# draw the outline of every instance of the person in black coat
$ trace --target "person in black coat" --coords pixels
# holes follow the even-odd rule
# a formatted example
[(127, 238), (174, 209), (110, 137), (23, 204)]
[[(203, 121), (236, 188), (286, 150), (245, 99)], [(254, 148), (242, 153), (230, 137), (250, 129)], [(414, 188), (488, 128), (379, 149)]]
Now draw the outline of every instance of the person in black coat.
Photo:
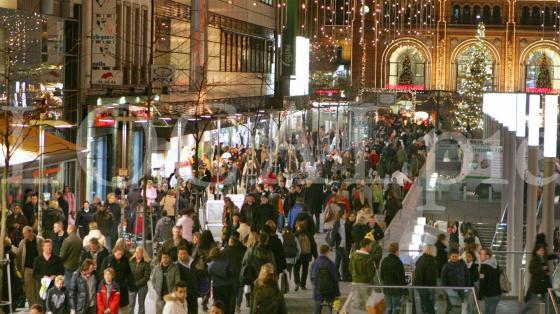
[(500, 285), (500, 270), (497, 261), (492, 255), (492, 251), (489, 249), (480, 249), (480, 260), (479, 287), (478, 296), (485, 302), (485, 314), (495, 314), (497, 306), (500, 300), (502, 292)]
[(522, 313), (531, 313), (533, 308), (539, 301), (539, 299), (546, 299), (547, 289), (552, 287), (552, 284), (550, 276), (550, 271), (546, 254), (546, 249), (545, 245), (541, 243), (537, 243), (534, 247), (533, 252), (529, 266), (529, 272), (531, 276), (529, 286), (525, 300), (526, 302), (522, 310)]
[(198, 313), (199, 281), (196, 269), (194, 267), (194, 262), (193, 258), (189, 255), (187, 246), (179, 246), (177, 249), (177, 253), (178, 259), (176, 263), (179, 270), (181, 280), (187, 283), (187, 300), (188, 313)]
[(294, 225), (292, 232), (296, 233), (296, 226), (298, 223), (304, 225), (306, 230), (307, 230), (311, 233), (313, 233), (315, 229), (315, 225), (311, 216), (309, 212), (309, 208), (308, 207), (304, 205), (301, 211), (296, 217)]
[(447, 262), (448, 258), (448, 255), (446, 241), (446, 235), (442, 233), (438, 235), (437, 240), (435, 244), (436, 250), (436, 261), (437, 263), (438, 277), (441, 273), (441, 271), (443, 267)]
[(268, 192), (263, 192), (261, 195), (261, 202), (256, 210), (255, 215), (255, 226), (251, 226), (256, 232), (260, 232), (268, 220), (273, 220), (271, 221), (276, 222), (278, 217), (277, 213), (274, 208), (269, 202), (269, 196)]
[(464, 252), (464, 257), (463, 259), (467, 267), (469, 273), (470, 285), (468, 286), (474, 287), (475, 285), (479, 280), (479, 265), (477, 262), (476, 254), (472, 250), (468, 250)]
[(243, 287), (239, 280), (239, 276), (241, 269), (242, 265), (242, 261), (247, 249), (239, 240), (240, 236), (238, 232), (234, 232), (229, 239), (228, 245), (224, 248), (223, 252), (224, 256), (228, 259), (233, 263), (234, 267), (238, 273), (235, 290), (236, 290), (236, 310), (240, 308), (242, 302), (243, 294)]
[[(404, 266), (399, 257), (399, 247), (398, 243), (391, 243), (389, 246), (389, 254), (381, 261), (380, 270), (380, 275), (383, 285), (396, 286), (402, 286), (406, 285)], [(386, 297), (385, 300), (388, 309), (387, 314), (396, 314), (400, 312), (401, 298), (404, 291), (403, 289), (382, 289)]]
[(315, 218), (315, 228), (314, 232), (319, 234), (320, 222), (320, 216), (323, 206), (323, 185), (319, 183), (315, 183), (310, 179), (307, 180), (307, 185), (304, 191), (304, 204), (310, 209), (311, 213)]
[(63, 198), (63, 194), (62, 191), (57, 191), (56, 194), (56, 199), (58, 202), (59, 206), (62, 210), (64, 215), (64, 228), (65, 230), (68, 224), (69, 210), (69, 205), (67, 201)]
[(82, 250), (79, 263), (82, 264), (85, 259), (91, 259), (95, 262), (96, 266), (96, 272), (94, 272), (97, 282), (101, 282), (103, 278), (103, 273), (102, 264), (105, 259), (109, 256), (109, 251), (99, 243), (98, 239), (94, 238), (90, 240), (90, 244)]
[(129, 303), (129, 288), (134, 284), (133, 279), (132, 272), (130, 267), (129, 260), (126, 258), (124, 250), (120, 247), (116, 246), (113, 250), (113, 254), (104, 259), (101, 269), (101, 274), (106, 268), (112, 267), (115, 271), (116, 275), (114, 279), (120, 287), (120, 292), (121, 296), (120, 301), (120, 308), (127, 307)]
[(269, 240), (267, 246), (268, 249), (274, 254), (276, 266), (276, 272), (278, 275), (284, 271), (287, 267), (286, 258), (285, 259), (284, 248), (282, 242), (278, 237), (276, 233), (276, 226), (273, 221), (269, 220), (263, 227), (263, 232), (269, 233)]
[[(428, 287), (437, 286), (438, 268), (436, 258), (434, 257), (435, 253), (435, 247), (432, 245), (425, 245), (423, 249), (423, 255), (416, 261), (414, 274), (412, 282), (414, 286), (424, 286)], [(435, 314), (434, 301), (434, 294), (432, 290), (428, 289), (418, 289), (417, 291), (420, 297), (422, 310), (422, 313), (427, 314)]]

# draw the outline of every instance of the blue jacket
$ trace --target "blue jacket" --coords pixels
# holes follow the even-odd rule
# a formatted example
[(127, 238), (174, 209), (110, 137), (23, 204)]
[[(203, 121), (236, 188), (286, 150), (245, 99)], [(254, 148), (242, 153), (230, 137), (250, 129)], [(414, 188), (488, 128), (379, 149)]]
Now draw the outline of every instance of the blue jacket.
[(288, 225), (292, 231), (293, 230), (294, 230), (296, 219), (299, 214), (302, 210), (304, 205), (303, 203), (296, 203), (289, 212), (287, 220)]
[[(320, 255), (313, 264), (311, 268), (310, 277), (311, 275), (311, 281), (313, 285), (313, 300), (322, 302), (325, 301), (333, 301), (335, 298), (340, 296), (339, 279), (337, 269), (335, 263), (326, 256)], [(317, 290), (316, 284), (317, 272), (320, 267), (326, 266), (328, 268), (335, 283), (335, 293), (332, 295), (319, 295), (316, 290)]]

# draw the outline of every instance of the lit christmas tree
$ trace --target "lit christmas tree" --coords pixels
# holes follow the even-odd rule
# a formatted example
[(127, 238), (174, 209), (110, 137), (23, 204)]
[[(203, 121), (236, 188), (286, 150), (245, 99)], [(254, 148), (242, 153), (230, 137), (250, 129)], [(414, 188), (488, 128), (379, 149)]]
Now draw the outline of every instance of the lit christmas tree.
[(491, 59), (489, 52), (484, 44), (485, 30), (484, 24), (481, 21), (478, 26), (475, 44), (467, 51), (466, 63), (468, 68), (458, 90), (461, 96), (461, 100), (457, 106), (457, 110), (455, 114), (460, 130), (464, 132), (469, 130), (476, 131), (482, 129), (482, 117), (481, 106), (483, 93), (492, 87), (486, 84), (492, 81), (492, 75), (486, 71), (486, 61)]
[(550, 73), (550, 63), (548, 58), (543, 52), (543, 54), (540, 60), (538, 77), (537, 78), (536, 87), (540, 89), (548, 89), (552, 88), (551, 78)]
[(411, 65), (411, 60), (409, 54), (406, 54), (402, 63), (402, 71), (399, 77), (399, 85), (413, 85), (414, 83), (414, 76), (412, 72)]

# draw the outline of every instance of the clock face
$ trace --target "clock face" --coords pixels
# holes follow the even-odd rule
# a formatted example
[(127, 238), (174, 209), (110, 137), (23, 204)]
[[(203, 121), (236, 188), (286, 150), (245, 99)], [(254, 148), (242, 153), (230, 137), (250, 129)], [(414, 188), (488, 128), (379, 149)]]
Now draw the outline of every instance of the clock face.
[(370, 12), (369, 6), (365, 5), (360, 9), (362, 14), (366, 14)]

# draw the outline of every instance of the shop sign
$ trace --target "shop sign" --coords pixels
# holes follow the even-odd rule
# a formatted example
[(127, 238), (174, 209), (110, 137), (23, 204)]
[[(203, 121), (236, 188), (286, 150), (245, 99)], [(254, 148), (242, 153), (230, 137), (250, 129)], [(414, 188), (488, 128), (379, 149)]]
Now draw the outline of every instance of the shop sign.
[(116, 65), (116, 45), (117, 27), (116, 0), (99, 0), (93, 1), (92, 20), (92, 48), (91, 52), (92, 58), (91, 64), (92, 72), (91, 83), (99, 85), (122, 85), (122, 71), (114, 69)]
[(152, 82), (156, 85), (167, 86), (172, 85), (175, 81), (175, 71), (176, 69), (174, 65), (151, 65), (151, 76)]
[[(59, 172), (61, 169), (59, 167), (55, 167), (55, 168), (44, 169), (43, 171), (43, 175), (55, 174)], [(38, 177), (39, 173), (38, 169), (33, 172), (33, 176), (36, 177)]]
[(296, 35), (298, 15), (299, 5), (299, 1), (295, 0), (287, 0), (286, 5), (286, 23), (283, 31), (281, 40), (282, 52), (282, 76), (289, 77), (295, 74), (296, 50)]
[(392, 106), (395, 104), (396, 100), (396, 94), (394, 93), (379, 93), (378, 96), (377, 101), (378, 99), (378, 104), (384, 106)]

